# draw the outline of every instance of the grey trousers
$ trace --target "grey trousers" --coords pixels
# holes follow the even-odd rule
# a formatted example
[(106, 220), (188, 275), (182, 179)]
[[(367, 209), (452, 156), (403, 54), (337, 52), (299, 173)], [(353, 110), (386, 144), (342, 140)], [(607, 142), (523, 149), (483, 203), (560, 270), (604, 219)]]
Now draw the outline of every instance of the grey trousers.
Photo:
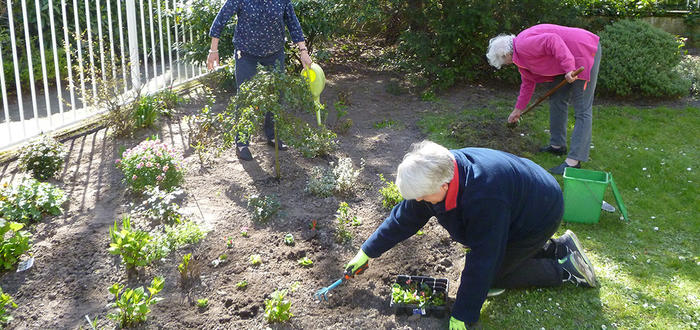
[[(578, 80), (570, 84), (566, 84), (551, 96), (549, 101), (550, 107), (550, 144), (554, 146), (566, 146), (567, 136), (568, 108), (569, 95), (574, 108), (574, 116), (575, 120), (568, 157), (569, 158), (580, 161), (588, 161), (592, 134), (592, 107), (601, 57), (601, 45), (599, 44), (594, 59), (594, 63), (591, 69), (590, 81)], [(548, 84), (547, 88), (552, 88), (557, 84), (564, 79), (564, 75), (555, 77), (554, 81)]]

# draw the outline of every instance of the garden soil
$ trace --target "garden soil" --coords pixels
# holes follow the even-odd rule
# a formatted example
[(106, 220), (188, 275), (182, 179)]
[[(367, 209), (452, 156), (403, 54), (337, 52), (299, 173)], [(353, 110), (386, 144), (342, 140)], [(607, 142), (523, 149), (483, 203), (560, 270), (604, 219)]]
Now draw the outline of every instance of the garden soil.
[[(487, 106), (490, 99), (500, 97), (513, 100), (517, 90), (475, 85), (457, 87), (440, 96), (440, 102), (428, 102), (395, 88), (400, 78), (389, 73), (348, 66), (326, 67), (328, 82), (321, 101), (331, 107), (341, 93), (348, 96), (348, 116), (354, 123), (347, 133), (339, 136), (339, 148), (329, 157), (308, 159), (293, 149), (281, 153), (282, 180), (274, 180), (274, 152), (259, 135), (251, 144), (254, 161), (240, 163), (231, 149), (203, 167), (189, 146), (186, 123), (181, 117), (199, 112), (203, 104), (192, 103), (179, 107), (174, 117), (163, 121), (159, 129), (139, 131), (133, 139), (114, 138), (108, 129), (101, 129), (64, 141), (69, 153), (64, 169), (54, 182), (70, 196), (63, 215), (44, 219), (33, 228), (33, 267), (23, 272), (4, 272), (0, 280), (1, 288), (13, 297), (19, 307), (10, 311), (14, 318), (8, 328), (21, 329), (90, 329), (85, 317), (98, 318), (99, 327), (114, 328), (114, 322), (107, 320), (108, 304), (114, 300), (108, 289), (115, 282), (132, 287), (147, 286), (154, 276), (165, 276), (165, 286), (159, 296), (165, 299), (154, 306), (142, 328), (165, 329), (255, 329), (260, 328), (333, 329), (434, 329), (447, 327), (449, 315), (444, 318), (396, 315), (389, 306), (391, 282), (398, 275), (421, 275), (450, 279), (448, 307), (454, 299), (464, 264), (465, 247), (450, 240), (447, 232), (432, 218), (423, 230), (424, 235), (415, 235), (371, 262), (366, 272), (331, 291), (328, 302), (318, 303), (311, 294), (341, 277), (344, 267), (364, 241), (389, 214), (381, 205), (379, 173), (393, 181), (397, 166), (411, 144), (426, 138), (415, 122), (425, 113)], [(133, 274), (127, 274), (119, 258), (108, 253), (110, 226), (130, 210), (129, 204), (137, 202), (122, 183), (122, 175), (114, 166), (122, 148), (130, 148), (154, 133), (184, 155), (187, 171), (184, 187), (187, 194), (182, 205), (187, 214), (210, 231), (199, 244), (172, 252), (167, 258)], [(310, 170), (313, 166), (326, 166), (340, 157), (350, 157), (357, 168), (363, 158), (366, 163), (354, 195), (320, 198), (304, 192)], [(255, 225), (246, 207), (246, 197), (253, 194), (277, 195), (282, 205), (282, 213), (266, 224)], [(293, 316), (286, 324), (268, 325), (264, 318), (264, 302), (275, 289), (287, 289)], [(344, 200), (362, 221), (362, 225), (349, 228), (353, 235), (351, 243), (337, 244), (334, 238), (336, 209)], [(192, 253), (201, 276), (197, 282), (182, 285), (177, 267), (185, 253)], [(16, 169), (16, 162), (0, 164), (2, 183), (20, 181), (23, 174)], [(223, 111), (230, 95), (219, 95), (214, 111)], [(313, 266), (305, 269), (296, 262), (305, 255), (314, 261)], [(251, 254), (260, 254), (263, 263), (256, 267), (248, 263)], [(388, 128), (375, 128), (375, 122), (392, 120), (398, 125)], [(285, 245), (282, 238), (291, 232), (297, 240), (294, 246)], [(226, 262), (214, 267), (211, 262), (224, 253), (229, 257)], [(209, 302), (206, 309), (196, 308), (195, 301), (206, 297)], [(311, 220), (317, 220), (318, 232), (314, 236), (309, 228)], [(238, 290), (235, 283), (248, 280), (248, 289)], [(241, 227), (248, 227), (249, 237), (240, 237)], [(227, 248), (226, 238), (233, 238), (233, 248)]]

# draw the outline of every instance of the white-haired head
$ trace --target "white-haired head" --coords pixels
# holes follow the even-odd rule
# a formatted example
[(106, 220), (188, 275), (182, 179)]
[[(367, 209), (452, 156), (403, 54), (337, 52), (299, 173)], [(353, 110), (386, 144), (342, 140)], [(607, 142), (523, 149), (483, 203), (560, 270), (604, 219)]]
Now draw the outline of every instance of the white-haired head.
[(500, 69), (503, 65), (512, 63), (510, 60), (513, 53), (513, 39), (516, 37), (513, 35), (502, 34), (491, 39), (490, 39), (486, 56), (490, 65), (494, 66), (495, 68)]
[(454, 174), (454, 157), (448, 149), (431, 141), (426, 140), (421, 142), (413, 144), (410, 151), (404, 157), (397, 170), (396, 184), (401, 194), (404, 199), (413, 199), (437, 193), (442, 185), (450, 182)]

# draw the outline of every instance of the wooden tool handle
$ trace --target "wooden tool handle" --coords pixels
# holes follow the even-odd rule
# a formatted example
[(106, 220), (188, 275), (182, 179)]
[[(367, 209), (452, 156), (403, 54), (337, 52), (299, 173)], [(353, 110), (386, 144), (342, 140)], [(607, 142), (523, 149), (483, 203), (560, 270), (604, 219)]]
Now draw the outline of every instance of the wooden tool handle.
[[(533, 105), (529, 106), (526, 110), (521, 113), (521, 116), (534, 108), (551, 95), (568, 82), (565, 78), (564, 80), (560, 82), (560, 83), (550, 90), (544, 95), (537, 100)], [(572, 76), (576, 77), (579, 74), (584, 70), (583, 66), (573, 72)]]

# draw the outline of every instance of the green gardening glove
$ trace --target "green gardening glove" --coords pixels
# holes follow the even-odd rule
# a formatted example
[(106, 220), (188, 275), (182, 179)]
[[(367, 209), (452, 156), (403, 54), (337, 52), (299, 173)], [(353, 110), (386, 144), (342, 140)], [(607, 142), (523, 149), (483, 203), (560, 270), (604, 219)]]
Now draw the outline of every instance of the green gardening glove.
[(364, 252), (361, 248), (355, 256), (345, 267), (345, 272), (353, 275), (357, 272), (359, 274), (363, 271), (359, 271), (362, 267), (366, 265), (369, 259), (369, 258)]
[(464, 322), (457, 319), (451, 316), (449, 326), (449, 330), (466, 330), (466, 326)]

